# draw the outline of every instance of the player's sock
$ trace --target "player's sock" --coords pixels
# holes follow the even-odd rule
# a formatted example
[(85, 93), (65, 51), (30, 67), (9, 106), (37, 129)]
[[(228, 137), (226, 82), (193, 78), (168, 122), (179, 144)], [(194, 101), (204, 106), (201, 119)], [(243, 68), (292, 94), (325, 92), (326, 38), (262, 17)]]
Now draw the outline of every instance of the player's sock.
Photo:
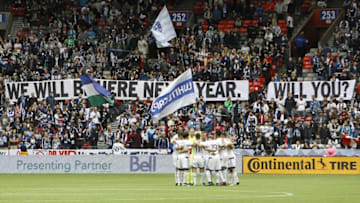
[(224, 177), (223, 175), (224, 179), (224, 182), (227, 182), (227, 177), (228, 173), (226, 168), (224, 171)]
[(235, 170), (237, 169), (234, 169), (234, 172), (232, 172), (234, 181), (234, 185), (235, 184), (239, 183), (239, 178), (238, 180), (237, 172)]
[(175, 179), (176, 183), (176, 184), (180, 184), (180, 171), (178, 170), (177, 169), (175, 175), (176, 181)]
[(179, 185), (182, 185), (183, 181), (183, 174), (184, 176), (183, 171), (180, 170), (179, 173)]
[(193, 179), (193, 184), (196, 185), (197, 181), (197, 173), (195, 172), (192, 173)]
[(183, 183), (185, 186), (187, 179), (187, 170), (184, 170), (183, 173)]
[(190, 186), (192, 183), (192, 170), (190, 169), (187, 174), (187, 182)]
[(227, 172), (227, 177), (229, 184), (234, 184), (234, 182), (233, 173), (230, 171)]
[(204, 173), (200, 173), (200, 180), (201, 184), (202, 184), (206, 183), (204, 181)]
[(208, 182), (212, 182), (210, 170), (206, 170), (206, 175)]
[(219, 171), (215, 171), (216, 179), (216, 180), (217, 185), (220, 181), (220, 175)]
[(220, 177), (220, 181), (223, 182), (225, 182), (225, 175), (224, 170), (221, 170), (219, 173)]

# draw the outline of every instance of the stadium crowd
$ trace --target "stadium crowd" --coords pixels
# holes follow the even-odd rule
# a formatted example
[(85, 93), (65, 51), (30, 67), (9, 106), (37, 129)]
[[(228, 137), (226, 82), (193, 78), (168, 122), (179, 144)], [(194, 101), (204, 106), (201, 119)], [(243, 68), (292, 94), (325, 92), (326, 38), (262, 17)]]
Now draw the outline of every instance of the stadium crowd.
[[(25, 143), (29, 148), (58, 149), (99, 147), (98, 143), (103, 143), (105, 147), (111, 147), (114, 142), (120, 142), (130, 148), (157, 148), (166, 149), (170, 147), (169, 138), (176, 134), (179, 126), (183, 126), (186, 130), (193, 129), (210, 133), (220, 129), (236, 139), (236, 148), (253, 149), (256, 154), (273, 153), (279, 148), (318, 148), (330, 144), (337, 146), (354, 148), (358, 147), (360, 111), (360, 96), (358, 92), (352, 101), (344, 101), (329, 97), (323, 101), (306, 102), (302, 99), (296, 100), (290, 95), (282, 101), (266, 101), (266, 85), (271, 81), (295, 81), (301, 74), (303, 65), (301, 57), (294, 59), (288, 56), (287, 37), (277, 24), (277, 19), (283, 19), (287, 13), (278, 7), (277, 13), (263, 11), (256, 6), (256, 15), (248, 16), (250, 12), (242, 12), (228, 3), (219, 4), (214, 1), (206, 8), (203, 14), (209, 25), (205, 28), (200, 24), (184, 28), (173, 43), (175, 47), (168, 50), (158, 49), (148, 31), (163, 1), (81, 1), (77, 4), (72, 1), (53, 1), (49, 3), (33, 0), (22, 4), (25, 8), (25, 25), (16, 36), (8, 36), (0, 40), (1, 66), (0, 80), (1, 106), (0, 147), (18, 148), (20, 143)], [(231, 98), (222, 103), (205, 102), (201, 97), (196, 104), (182, 109), (158, 123), (153, 123), (149, 111), (152, 101), (117, 101), (115, 105), (108, 105), (101, 107), (91, 107), (87, 100), (82, 98), (65, 101), (55, 101), (53, 94), (40, 102), (34, 95), (30, 97), (20, 96), (16, 103), (11, 103), (4, 95), (4, 82), (21, 81), (35, 81), (78, 78), (80, 74), (86, 73), (96, 78), (120, 80), (144, 80), (171, 81), (188, 68), (192, 68), (194, 80), (203, 81), (238, 80), (262, 81), (263, 85), (256, 91), (251, 88), (248, 102), (231, 101)], [(354, 79), (359, 77), (359, 52), (354, 44), (348, 55), (331, 58), (325, 50), (312, 58), (313, 67), (320, 80)], [(239, 28), (243, 19), (257, 19), (257, 26), (249, 25), (245, 39), (235, 30), (229, 29), (226, 33), (216, 27), (222, 19), (233, 19)], [(275, 73), (280, 66), (284, 60), (288, 71), (287, 75)], [(349, 37), (346, 33), (339, 37), (349, 43)], [(244, 4), (243, 10), (254, 5), (239, 1)], [(352, 26), (347, 32), (358, 29)], [(351, 5), (348, 10), (351, 14)]]

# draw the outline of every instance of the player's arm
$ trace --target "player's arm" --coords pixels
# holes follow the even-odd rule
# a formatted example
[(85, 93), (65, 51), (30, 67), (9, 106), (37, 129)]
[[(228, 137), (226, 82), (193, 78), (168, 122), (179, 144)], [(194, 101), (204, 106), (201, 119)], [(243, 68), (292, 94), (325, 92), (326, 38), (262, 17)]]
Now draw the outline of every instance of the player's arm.
[(176, 146), (175, 149), (179, 151), (183, 149), (183, 146)]
[(230, 149), (235, 149), (235, 145), (232, 143), (230, 143), (226, 146)]
[(190, 148), (183, 148), (182, 146), (182, 150), (181, 148), (179, 152), (182, 153), (188, 153)]
[(215, 149), (211, 149), (207, 147), (204, 148), (204, 149), (209, 152), (217, 152), (219, 150)]

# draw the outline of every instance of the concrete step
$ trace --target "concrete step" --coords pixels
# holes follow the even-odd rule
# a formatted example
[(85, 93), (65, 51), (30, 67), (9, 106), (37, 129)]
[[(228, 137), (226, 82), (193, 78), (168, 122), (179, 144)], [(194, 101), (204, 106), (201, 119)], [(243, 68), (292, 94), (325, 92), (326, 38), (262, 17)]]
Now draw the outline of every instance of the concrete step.
[(303, 69), (303, 73), (308, 73), (313, 71), (310, 69)]
[(310, 51), (310, 53), (314, 53), (318, 51), (318, 48), (311, 48)]
[(317, 79), (314, 77), (304, 77), (304, 81), (313, 81)]
[(306, 73), (303, 73), (304, 77), (316, 77), (316, 73), (310, 72)]

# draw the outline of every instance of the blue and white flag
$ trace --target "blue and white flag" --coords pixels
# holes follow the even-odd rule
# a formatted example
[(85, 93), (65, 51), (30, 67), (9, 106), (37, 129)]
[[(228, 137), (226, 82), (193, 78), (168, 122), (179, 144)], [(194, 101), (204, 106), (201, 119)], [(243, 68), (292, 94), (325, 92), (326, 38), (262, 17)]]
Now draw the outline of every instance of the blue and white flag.
[(174, 112), (183, 107), (191, 104), (196, 103), (196, 97), (194, 85), (192, 78), (191, 68), (189, 69), (181, 75), (176, 79), (167, 87), (163, 90), (159, 96), (153, 101), (150, 111), (153, 119), (157, 121), (166, 116)]
[(110, 99), (110, 92), (108, 91), (94, 80), (92, 77), (86, 74), (79, 76), (81, 80), (82, 84), (82, 87), (87, 96), (89, 101), (92, 106), (99, 106), (106, 103), (110, 103), (112, 104), (115, 102)]
[(168, 42), (177, 36), (171, 20), (170, 16), (166, 7), (167, 6), (164, 6), (155, 21), (152, 27), (151, 31), (153, 35), (156, 40), (156, 44), (158, 48), (171, 47), (172, 45)]

